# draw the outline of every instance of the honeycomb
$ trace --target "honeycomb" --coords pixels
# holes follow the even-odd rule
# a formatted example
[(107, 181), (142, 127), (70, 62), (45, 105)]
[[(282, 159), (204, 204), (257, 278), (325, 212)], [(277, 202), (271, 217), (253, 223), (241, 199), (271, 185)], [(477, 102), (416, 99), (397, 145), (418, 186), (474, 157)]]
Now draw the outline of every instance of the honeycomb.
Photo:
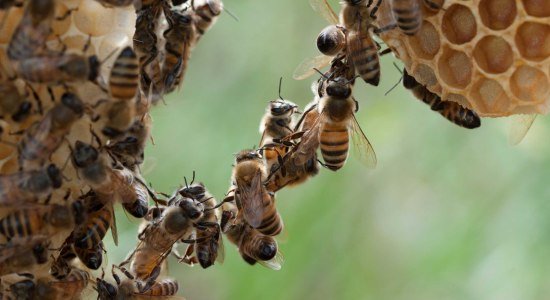
[[(433, 11), (423, 6), (423, 23), (419, 32), (413, 36), (407, 36), (396, 30), (386, 31), (379, 35), (404, 64), (408, 72), (431, 91), (445, 99), (457, 102), (484, 117), (498, 117), (516, 114), (547, 114), (550, 110), (550, 0), (471, 0), (467, 1), (447, 0), (440, 10)], [(377, 26), (382, 28), (394, 22), (389, 5), (389, 1), (384, 1), (378, 15)]]

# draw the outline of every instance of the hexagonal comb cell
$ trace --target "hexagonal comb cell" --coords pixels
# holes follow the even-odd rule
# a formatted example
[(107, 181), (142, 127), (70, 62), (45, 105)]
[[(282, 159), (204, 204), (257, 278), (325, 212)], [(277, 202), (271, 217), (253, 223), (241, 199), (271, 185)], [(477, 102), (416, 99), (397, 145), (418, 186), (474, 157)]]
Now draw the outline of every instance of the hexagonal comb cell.
[(424, 21), (419, 32), (415, 35), (411, 37), (409, 41), (415, 54), (424, 59), (433, 59), (438, 52), (440, 48), (440, 40), (439, 35), (435, 27), (428, 21)]
[(549, 80), (545, 74), (542, 71), (530, 66), (520, 66), (513, 74), (510, 80), (511, 89), (514, 95), (523, 101), (528, 102), (537, 102), (535, 103), (546, 101), (550, 96), (550, 91)]
[(477, 32), (477, 26), (475, 18), (469, 8), (463, 5), (454, 4), (445, 11), (442, 23), (442, 30), (446, 38), (453, 44), (463, 44), (473, 39)]
[(438, 83), (437, 78), (432, 68), (424, 64), (421, 64), (417, 66), (417, 67), (414, 71), (413, 75), (417, 81), (424, 85), (429, 87), (434, 85)]
[(512, 25), (516, 18), (517, 14), (516, 0), (481, 0), (479, 4), (479, 13), (481, 18), (484, 25), (494, 30), (500, 30), (505, 29)]
[(495, 74), (498, 73), (503, 73), (509, 69), (513, 62), (513, 56), (514, 54), (511, 47), (503, 38), (496, 36), (486, 36), (477, 43), (474, 50), (474, 58), (477, 64), (486, 72)]
[(463, 88), (467, 87), (471, 80), (472, 76), (472, 64), (471, 59), (464, 52), (458, 51), (448, 48), (444, 48), (441, 56), (438, 61), (438, 70), (441, 77), (445, 83), (455, 88)]
[(532, 22), (526, 22), (517, 29), (515, 39), (517, 46), (523, 57), (530, 60), (541, 61), (550, 56), (550, 24), (544, 24)]
[(522, 0), (523, 4), (524, 7), (526, 11), (530, 16), (539, 17), (550, 17), (550, 1), (546, 0)]
[(500, 84), (496, 81), (492, 79), (483, 78), (474, 84), (472, 88), (472, 92), (470, 96), (472, 101), (475, 102), (478, 110), (483, 113), (487, 113), (506, 112), (511, 102), (510, 99)]

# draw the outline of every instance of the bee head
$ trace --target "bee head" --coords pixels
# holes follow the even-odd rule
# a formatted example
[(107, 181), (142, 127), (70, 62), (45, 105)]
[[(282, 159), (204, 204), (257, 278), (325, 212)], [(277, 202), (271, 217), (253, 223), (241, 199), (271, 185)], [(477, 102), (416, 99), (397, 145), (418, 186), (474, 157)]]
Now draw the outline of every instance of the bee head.
[(75, 114), (80, 115), (82, 115), (84, 111), (84, 105), (80, 99), (79, 97), (72, 93), (64, 93), (61, 98), (61, 103), (65, 106), (72, 110)]
[(86, 219), (87, 215), (87, 211), (85, 206), (82, 201), (79, 200), (74, 202), (71, 205), (72, 211), (74, 218), (76, 224), (83, 224)]
[(274, 116), (280, 116), (288, 114), (289, 112), (292, 113), (297, 107), (298, 106), (293, 103), (285, 100), (280, 99), (276, 99), (276, 100), (271, 101), (269, 107), (270, 113)]
[(196, 200), (200, 200), (205, 197), (206, 190), (203, 184), (201, 183), (197, 183), (189, 186), (184, 187), (177, 192), (183, 197), (191, 198)]
[(73, 155), (73, 161), (77, 167), (84, 167), (89, 165), (97, 161), (99, 157), (99, 153), (97, 149), (90, 145), (80, 141), (76, 141)]
[(98, 278), (96, 283), (97, 287), (98, 297), (100, 299), (113, 299), (117, 296), (118, 292), (118, 291), (117, 287), (106, 281), (102, 279)]
[(96, 270), (100, 268), (102, 264), (102, 247), (100, 243), (99, 245), (94, 248), (95, 251), (84, 251), (87, 253), (83, 255), (83, 257), (82, 262), (89, 268), (93, 270)]
[(325, 89), (326, 95), (330, 96), (335, 98), (346, 99), (351, 96), (352, 90), (351, 91), (351, 86), (348, 80), (347, 80), (343, 77), (337, 77), (337, 78), (333, 80), (329, 80), (327, 84)]
[(50, 164), (47, 169), (47, 172), (48, 176), (52, 182), (52, 186), (57, 189), (57, 188), (61, 187), (62, 183), (62, 176), (61, 172), (54, 164)]
[(239, 163), (244, 161), (255, 160), (261, 160), (262, 158), (261, 154), (258, 151), (250, 149), (246, 149), (239, 152), (236, 156), (236, 163)]
[(223, 7), (223, 5), (221, 1), (217, 0), (207, 0), (206, 2), (208, 5), (209, 10), (212, 15), (217, 16), (221, 14)]

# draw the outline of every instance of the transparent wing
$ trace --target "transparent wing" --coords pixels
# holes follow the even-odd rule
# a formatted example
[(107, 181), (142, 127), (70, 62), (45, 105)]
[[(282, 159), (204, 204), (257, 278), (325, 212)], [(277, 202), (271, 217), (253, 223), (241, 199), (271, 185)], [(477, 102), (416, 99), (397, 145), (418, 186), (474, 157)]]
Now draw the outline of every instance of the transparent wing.
[(278, 271), (279, 269), (280, 271), (284, 262), (284, 258), (283, 254), (279, 251), (278, 251), (275, 257), (270, 260), (266, 261), (258, 261), (258, 263), (267, 268)]
[(369, 168), (376, 168), (377, 160), (375, 152), (371, 144), (364, 133), (357, 121), (354, 114), (350, 124), (351, 134), (354, 146), (354, 153), (356, 158), (359, 159), (362, 164)]
[(309, 0), (309, 2), (314, 11), (318, 13), (320, 15), (331, 24), (335, 24), (335, 25), (339, 23), (339, 21), (338, 17), (334, 11), (331, 7), (327, 0)]
[(216, 261), (222, 265), (225, 259), (225, 249), (223, 241), (223, 238), (221, 233), (221, 229), (220, 229), (218, 241), (218, 255), (217, 253)]
[(262, 221), (264, 211), (263, 198), (263, 188), (261, 180), (261, 172), (259, 169), (254, 176), (251, 181), (250, 186), (244, 182), (237, 178), (238, 191), (240, 194), (239, 198), (241, 199), (242, 210), (243, 216), (249, 225), (255, 228), (259, 227)]
[(317, 72), (314, 69), (321, 69), (329, 65), (332, 59), (332, 57), (321, 54), (317, 56), (308, 58), (301, 62), (295, 70), (292, 77), (296, 80), (302, 80), (307, 78), (311, 76)]
[(297, 146), (292, 149), (287, 155), (289, 155), (288, 163), (294, 164), (300, 166), (304, 164), (312, 157), (313, 157), (319, 146), (320, 140), (320, 125), (325, 121), (326, 115), (324, 111), (319, 115), (315, 109), (310, 112), (312, 114), (317, 114), (316, 118), (309, 124), (302, 126), (306, 131)]
[(116, 222), (116, 218), (112, 202), (110, 205), (110, 211), (112, 215), (112, 221), (110, 225), (112, 237), (113, 237), (113, 241), (116, 246), (118, 246), (118, 234)]
[(518, 145), (524, 138), (531, 127), (537, 116), (535, 113), (530, 115), (518, 115), (510, 116), (510, 124), (508, 132), (508, 138), (509, 144), (514, 145)]

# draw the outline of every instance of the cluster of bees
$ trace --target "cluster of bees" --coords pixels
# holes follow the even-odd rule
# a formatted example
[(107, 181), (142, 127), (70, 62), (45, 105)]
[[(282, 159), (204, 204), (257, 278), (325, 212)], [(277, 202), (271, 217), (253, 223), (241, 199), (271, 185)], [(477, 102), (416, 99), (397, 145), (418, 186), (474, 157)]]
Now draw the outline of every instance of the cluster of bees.
[[(373, 37), (378, 34), (391, 30), (398, 30), (406, 35), (415, 35), (420, 29), (423, 22), (421, 4), (431, 10), (438, 11), (443, 5), (445, 0), (396, 0), (390, 1), (392, 15), (388, 16), (395, 21), (379, 29), (375, 24), (377, 18), (386, 16), (377, 16), (383, 0), (346, 0), (342, 2), (342, 8), (339, 16), (335, 13), (326, 0), (310, 0), (311, 7), (331, 24), (322, 30), (317, 39), (317, 48), (322, 54), (313, 58), (308, 58), (297, 67), (294, 74), (294, 78), (299, 80), (307, 78), (314, 74), (319, 69), (331, 64), (347, 64), (352, 76), (356, 74), (369, 84), (377, 86), (380, 80), (380, 56), (391, 52), (390, 48), (380, 51), (379, 45)], [(473, 111), (463, 107), (458, 103), (444, 100), (436, 94), (431, 92), (403, 69), (402, 74), (403, 86), (412, 92), (415, 96), (451, 122), (459, 126), (470, 129), (479, 127), (481, 123), (479, 116)]]
[[(1, 160), (0, 168), (11, 170), (0, 175), (0, 298), (13, 299), (79, 299), (95, 291), (100, 299), (136, 299), (152, 297), (177, 297), (178, 282), (166, 277), (165, 259), (180, 243), (188, 246), (182, 261), (191, 264), (199, 263), (205, 268), (213, 264), (223, 248), (216, 207), (216, 200), (209, 195), (202, 184), (190, 184), (164, 199), (143, 182), (139, 166), (144, 162), (144, 149), (150, 137), (151, 119), (148, 112), (154, 102), (181, 85), (191, 50), (220, 14), (223, 6), (220, 0), (190, 1), (154, 1), (102, 0), (97, 2), (106, 7), (122, 8), (134, 5), (137, 16), (133, 46), (119, 47), (101, 61), (97, 54), (85, 55), (93, 43), (91, 34), (82, 49), (75, 53), (57, 36), (58, 48), (52, 47), (53, 23), (68, 18), (78, 7), (58, 16), (56, 0), (28, 0), (24, 1), (1, 1), (0, 10), (4, 15), (0, 26), (6, 26), (6, 17), (13, 10), (24, 9), (5, 50), (6, 60), (2, 61), (0, 81), (0, 140), (3, 150), (11, 148), (14, 154)], [(106, 260), (103, 240), (110, 228), (114, 242), (118, 244), (114, 205), (119, 202), (127, 214), (144, 221), (136, 247), (125, 261), (111, 267), (112, 281), (105, 277)], [(149, 207), (152, 199), (156, 206)]]

